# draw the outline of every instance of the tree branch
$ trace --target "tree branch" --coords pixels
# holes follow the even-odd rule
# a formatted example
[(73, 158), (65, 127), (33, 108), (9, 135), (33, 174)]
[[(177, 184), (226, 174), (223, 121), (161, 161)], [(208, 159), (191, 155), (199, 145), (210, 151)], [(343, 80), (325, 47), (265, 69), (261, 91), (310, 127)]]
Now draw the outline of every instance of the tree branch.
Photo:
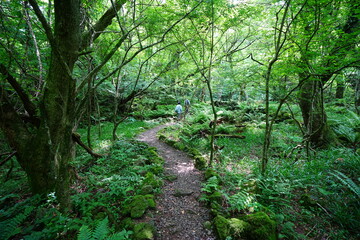
[(81, 141), (81, 138), (80, 134), (76, 133), (72, 133), (72, 137), (73, 141), (75, 141), (77, 143), (83, 148), (92, 156), (96, 158), (104, 157), (103, 156), (103, 155), (95, 153), (87, 146)]
[(29, 97), (25, 92), (21, 86), (16, 80), (8, 71), (5, 66), (1, 63), (0, 64), (0, 73), (5, 76), (5, 77), (7, 80), (11, 85), (18, 95), (21, 100), (23, 104), (25, 109), (31, 117), (35, 116), (36, 112), (36, 106), (31, 102)]
[(102, 31), (108, 27), (112, 22), (112, 18), (116, 17), (117, 13), (126, 2), (126, 0), (120, 0), (115, 2), (113, 6), (108, 9), (103, 15), (87, 32), (83, 34), (83, 39), (81, 49), (83, 50), (91, 45), (91, 43), (95, 40), (100, 36)]

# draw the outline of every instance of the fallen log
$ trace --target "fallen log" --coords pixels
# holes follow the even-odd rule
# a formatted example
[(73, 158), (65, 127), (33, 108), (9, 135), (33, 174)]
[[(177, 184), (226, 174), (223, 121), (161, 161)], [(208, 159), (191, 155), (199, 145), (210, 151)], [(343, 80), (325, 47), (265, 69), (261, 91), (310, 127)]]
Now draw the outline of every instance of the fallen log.
[(224, 134), (217, 134), (213, 136), (216, 137), (220, 137), (233, 138), (244, 139), (245, 137), (246, 136), (238, 135)]

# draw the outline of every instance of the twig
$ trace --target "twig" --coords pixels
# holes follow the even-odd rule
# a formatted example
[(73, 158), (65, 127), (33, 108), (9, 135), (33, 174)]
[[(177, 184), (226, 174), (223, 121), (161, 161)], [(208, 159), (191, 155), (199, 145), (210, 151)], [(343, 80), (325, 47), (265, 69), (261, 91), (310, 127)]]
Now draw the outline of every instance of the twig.
[[(0, 163), (0, 167), (1, 166), (4, 164), (13, 157), (16, 153), (16, 151), (13, 152), (9, 154), (11, 155), (9, 155)], [(1, 154), (4, 155), (6, 154)]]

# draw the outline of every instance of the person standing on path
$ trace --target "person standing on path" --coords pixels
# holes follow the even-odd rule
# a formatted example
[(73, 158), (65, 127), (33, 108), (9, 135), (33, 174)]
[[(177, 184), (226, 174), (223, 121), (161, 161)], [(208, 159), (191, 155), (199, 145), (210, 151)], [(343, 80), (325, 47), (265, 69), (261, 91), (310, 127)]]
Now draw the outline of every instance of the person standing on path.
[(177, 120), (180, 121), (181, 119), (182, 111), (182, 107), (179, 101), (178, 102), (178, 103), (176, 107), (175, 106), (175, 111), (177, 114)]

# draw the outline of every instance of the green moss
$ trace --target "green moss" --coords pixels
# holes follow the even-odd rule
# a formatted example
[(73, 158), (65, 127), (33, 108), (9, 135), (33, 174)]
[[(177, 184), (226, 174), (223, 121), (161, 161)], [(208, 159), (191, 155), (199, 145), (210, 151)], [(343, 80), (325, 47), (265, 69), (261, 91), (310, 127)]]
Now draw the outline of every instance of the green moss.
[(139, 190), (140, 194), (150, 194), (154, 192), (153, 186), (151, 185), (143, 185), (140, 190), (140, 192)]
[(173, 146), (177, 149), (178, 149), (182, 151), (183, 151), (187, 148), (186, 147), (182, 142), (176, 142)]
[(125, 205), (126, 210), (124, 210), (124, 214), (130, 214), (131, 218), (138, 218), (142, 217), (148, 208), (155, 208), (156, 206), (156, 204), (154, 200), (154, 196), (150, 194), (146, 194), (148, 195), (138, 195), (134, 196), (132, 200), (128, 206), (126, 207)]
[(246, 229), (248, 228), (248, 223), (239, 219), (235, 218), (227, 219), (224, 217), (220, 215), (218, 215), (218, 216), (214, 218), (214, 225), (215, 231), (218, 236), (219, 240), (224, 240), (228, 238), (229, 237), (231, 237), (231, 239), (242, 239)]
[(143, 216), (145, 212), (149, 207), (149, 203), (147, 199), (142, 195), (138, 195), (134, 197), (130, 205), (130, 214), (132, 218), (139, 218)]
[(154, 200), (154, 195), (148, 194), (144, 196), (145, 198), (148, 202), (149, 209), (150, 208), (155, 208), (156, 206), (156, 204)]
[(275, 240), (277, 239), (276, 228), (276, 222), (270, 219), (268, 215), (266, 213), (262, 212), (258, 212), (253, 214), (247, 215), (242, 219), (248, 223), (248, 224), (245, 229), (245, 233), (246, 239), (253, 240), (260, 240), (258, 239), (267, 240)]
[(145, 178), (143, 181), (143, 185), (145, 186), (146, 185), (150, 185), (154, 187), (152, 188), (159, 188), (163, 185), (163, 181), (154, 175), (155, 174), (151, 172), (147, 172), (149, 173), (146, 173)]
[(232, 218), (228, 220), (228, 222), (230, 230), (230, 234), (233, 239), (239, 239), (243, 237), (245, 229), (248, 227), (248, 223), (246, 223), (246, 222), (236, 218)]
[(165, 143), (171, 146), (174, 146), (176, 143), (176, 141), (171, 139), (165, 139)]
[(200, 156), (196, 156), (194, 157), (195, 163), (195, 168), (200, 169), (198, 170), (202, 170), (206, 167), (207, 163), (206, 159), (203, 157), (199, 155)]
[(154, 235), (155, 229), (151, 224), (145, 223), (140, 223), (134, 226), (134, 240), (150, 240), (154, 239)]
[(123, 219), (120, 223), (120, 228), (123, 229), (133, 229), (135, 225), (133, 221), (130, 217)]
[(230, 234), (229, 224), (228, 220), (224, 217), (219, 215), (220, 216), (215, 217), (214, 220), (214, 228), (216, 233), (220, 240), (225, 240)]
[(163, 164), (163, 159), (159, 156), (155, 147), (149, 147), (151, 148), (147, 148), (144, 153), (147, 159), (146, 163), (149, 164)]

